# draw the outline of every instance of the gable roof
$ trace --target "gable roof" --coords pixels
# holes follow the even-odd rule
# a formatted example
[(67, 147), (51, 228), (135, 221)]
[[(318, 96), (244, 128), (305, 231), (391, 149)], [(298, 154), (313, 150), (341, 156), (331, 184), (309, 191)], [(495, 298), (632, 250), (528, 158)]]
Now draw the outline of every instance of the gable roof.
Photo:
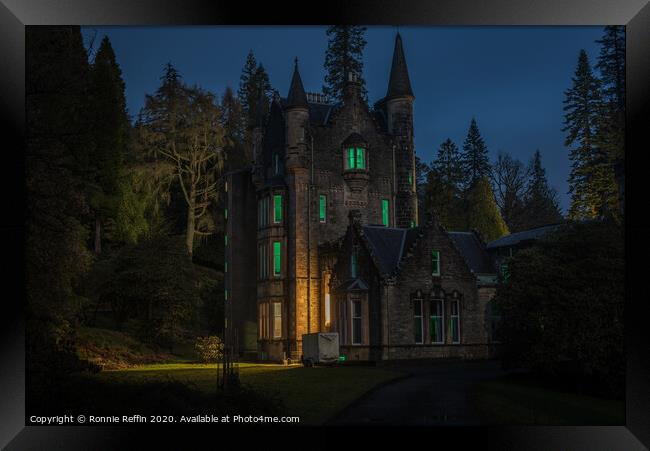
[(382, 274), (390, 274), (394, 272), (398, 269), (400, 260), (413, 242), (419, 232), (417, 228), (403, 229), (378, 226), (365, 225), (361, 227), (362, 232), (378, 270)]
[(552, 224), (510, 234), (502, 237), (487, 244), (487, 249), (493, 249), (503, 247), (515, 246), (524, 241), (537, 240), (547, 233), (552, 232), (565, 225), (561, 223), (559, 224)]
[(492, 262), (487, 253), (484, 245), (473, 232), (457, 232), (449, 231), (448, 235), (459, 252), (467, 264), (474, 274), (492, 274), (496, 273)]

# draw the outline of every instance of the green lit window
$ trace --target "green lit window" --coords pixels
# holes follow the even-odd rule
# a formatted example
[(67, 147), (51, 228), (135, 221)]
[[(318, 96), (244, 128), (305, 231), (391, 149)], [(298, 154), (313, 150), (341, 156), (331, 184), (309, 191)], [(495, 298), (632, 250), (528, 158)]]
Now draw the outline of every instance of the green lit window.
[(421, 298), (413, 300), (414, 316), (414, 338), (416, 344), (423, 344), (423, 325), (422, 302)]
[(281, 272), (281, 242), (277, 241), (273, 241), (273, 268), (274, 276), (280, 276)]
[(383, 225), (387, 227), (389, 226), (389, 200), (387, 199), (382, 199), (381, 202), (382, 226)]
[(431, 343), (437, 344), (444, 343), (443, 316), (443, 301), (440, 299), (435, 299), (431, 301), (430, 308), (429, 331)]
[(410, 223), (410, 227), (413, 228), (415, 227), (415, 221), (412, 220)]
[(440, 274), (440, 256), (439, 251), (435, 250), (431, 250), (431, 267), (432, 275), (437, 276), (441, 275)]
[(413, 180), (412, 174), (410, 172), (408, 175), (408, 181), (411, 186), (412, 186)]
[(228, 217), (228, 210), (226, 207), (224, 210), (224, 217), (227, 221)]
[(356, 148), (356, 162), (357, 166), (355, 166), (359, 169), (365, 169), (365, 160), (364, 149), (362, 148)]
[(350, 268), (350, 273), (352, 278), (356, 278), (357, 276), (357, 257), (355, 252), (354, 251), (351, 255)]
[(278, 223), (282, 222), (282, 195), (274, 195), (273, 197), (274, 209), (274, 223)]
[(228, 246), (228, 235), (226, 234), (224, 234), (224, 245), (227, 246)]
[(319, 198), (319, 222), (324, 223), (326, 222), (326, 209), (327, 199), (325, 195), (320, 195)]
[(226, 272), (227, 274), (228, 270), (228, 263), (226, 260), (224, 263), (224, 272)]
[(455, 301), (451, 301), (450, 310), (450, 316), (449, 323), (451, 338), (452, 343), (460, 343), (460, 326), (459, 303), (456, 299)]
[(351, 147), (346, 149), (346, 169), (366, 169), (366, 153), (364, 148), (360, 147)]
[(224, 298), (227, 302), (228, 298), (228, 289), (225, 289), (224, 292)]

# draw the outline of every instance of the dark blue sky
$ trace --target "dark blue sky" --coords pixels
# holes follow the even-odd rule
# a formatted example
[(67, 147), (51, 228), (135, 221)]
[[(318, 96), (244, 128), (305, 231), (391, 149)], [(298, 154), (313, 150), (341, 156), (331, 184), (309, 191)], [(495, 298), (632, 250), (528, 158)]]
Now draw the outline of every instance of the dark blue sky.
[[(414, 95), (416, 153), (426, 162), (430, 162), (442, 141), (449, 137), (461, 148), (471, 117), (475, 117), (493, 160), (499, 150), (507, 151), (527, 163), (536, 149), (540, 150), (550, 183), (558, 192), (564, 212), (568, 207), (567, 182), (569, 162), (562, 129), (564, 91), (570, 86), (580, 48), (585, 48), (593, 64), (598, 54), (598, 46), (595, 42), (602, 34), (602, 27), (400, 27)], [(320, 91), (324, 77), (323, 61), (327, 43), (324, 27), (309, 26), (257, 27), (89, 27), (84, 29), (86, 44), (97, 31), (96, 46), (104, 34), (112, 41), (125, 80), (128, 111), (134, 117), (143, 105), (145, 93), (152, 93), (158, 88), (164, 64), (171, 60), (188, 84), (197, 84), (221, 95), (227, 85), (237, 90), (241, 69), (250, 48), (268, 71), (272, 85), (284, 96), (288, 90), (294, 57), (298, 57), (303, 82), (307, 91)], [(364, 72), (371, 104), (385, 95), (396, 29), (392, 27), (368, 27), (366, 38), (368, 42), (364, 56)]]

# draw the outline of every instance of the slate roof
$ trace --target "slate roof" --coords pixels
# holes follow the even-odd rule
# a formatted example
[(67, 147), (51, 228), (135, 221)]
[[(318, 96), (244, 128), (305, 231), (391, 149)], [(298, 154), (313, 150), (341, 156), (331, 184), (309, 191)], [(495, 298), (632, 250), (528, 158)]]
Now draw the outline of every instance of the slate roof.
[[(326, 125), (332, 115), (340, 106), (340, 104), (333, 104), (315, 103), (307, 102), (309, 109), (309, 120), (312, 125)], [(287, 98), (281, 98), (280, 103), (283, 109), (287, 108), (289, 106)]]
[(471, 270), (476, 274), (492, 274), (496, 273), (492, 261), (489, 257), (483, 244), (473, 232), (448, 232), (449, 236)]
[(487, 249), (493, 249), (503, 247), (515, 246), (524, 241), (537, 240), (547, 233), (552, 232), (563, 226), (563, 224), (552, 224), (518, 232), (504, 236), (487, 244)]
[(392, 228), (381, 226), (367, 226), (362, 227), (363, 233), (370, 248), (370, 250), (381, 274), (389, 274), (397, 270), (401, 259), (406, 251), (416, 238), (419, 231), (415, 228), (408, 229)]

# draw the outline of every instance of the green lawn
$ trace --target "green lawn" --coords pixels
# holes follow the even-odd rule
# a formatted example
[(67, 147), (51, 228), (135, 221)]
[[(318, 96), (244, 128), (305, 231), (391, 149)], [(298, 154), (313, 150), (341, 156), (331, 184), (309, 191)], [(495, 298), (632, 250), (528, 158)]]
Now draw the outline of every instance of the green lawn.
[[(299, 416), (302, 424), (321, 424), (376, 385), (400, 376), (399, 372), (367, 367), (324, 367), (308, 368), (270, 364), (240, 364), (239, 369), (241, 382), (257, 391), (280, 397), (284, 406), (286, 415)], [(151, 364), (140, 367), (99, 373), (96, 377), (107, 382), (132, 383), (138, 384), (157, 381), (179, 381), (206, 393), (214, 393), (216, 389), (216, 364), (200, 364), (176, 363), (174, 364)]]
[(620, 425), (625, 424), (625, 401), (610, 400), (558, 391), (548, 388), (537, 387), (525, 382), (502, 378), (477, 384), (472, 395), (477, 409), (487, 424), (568, 425)]

